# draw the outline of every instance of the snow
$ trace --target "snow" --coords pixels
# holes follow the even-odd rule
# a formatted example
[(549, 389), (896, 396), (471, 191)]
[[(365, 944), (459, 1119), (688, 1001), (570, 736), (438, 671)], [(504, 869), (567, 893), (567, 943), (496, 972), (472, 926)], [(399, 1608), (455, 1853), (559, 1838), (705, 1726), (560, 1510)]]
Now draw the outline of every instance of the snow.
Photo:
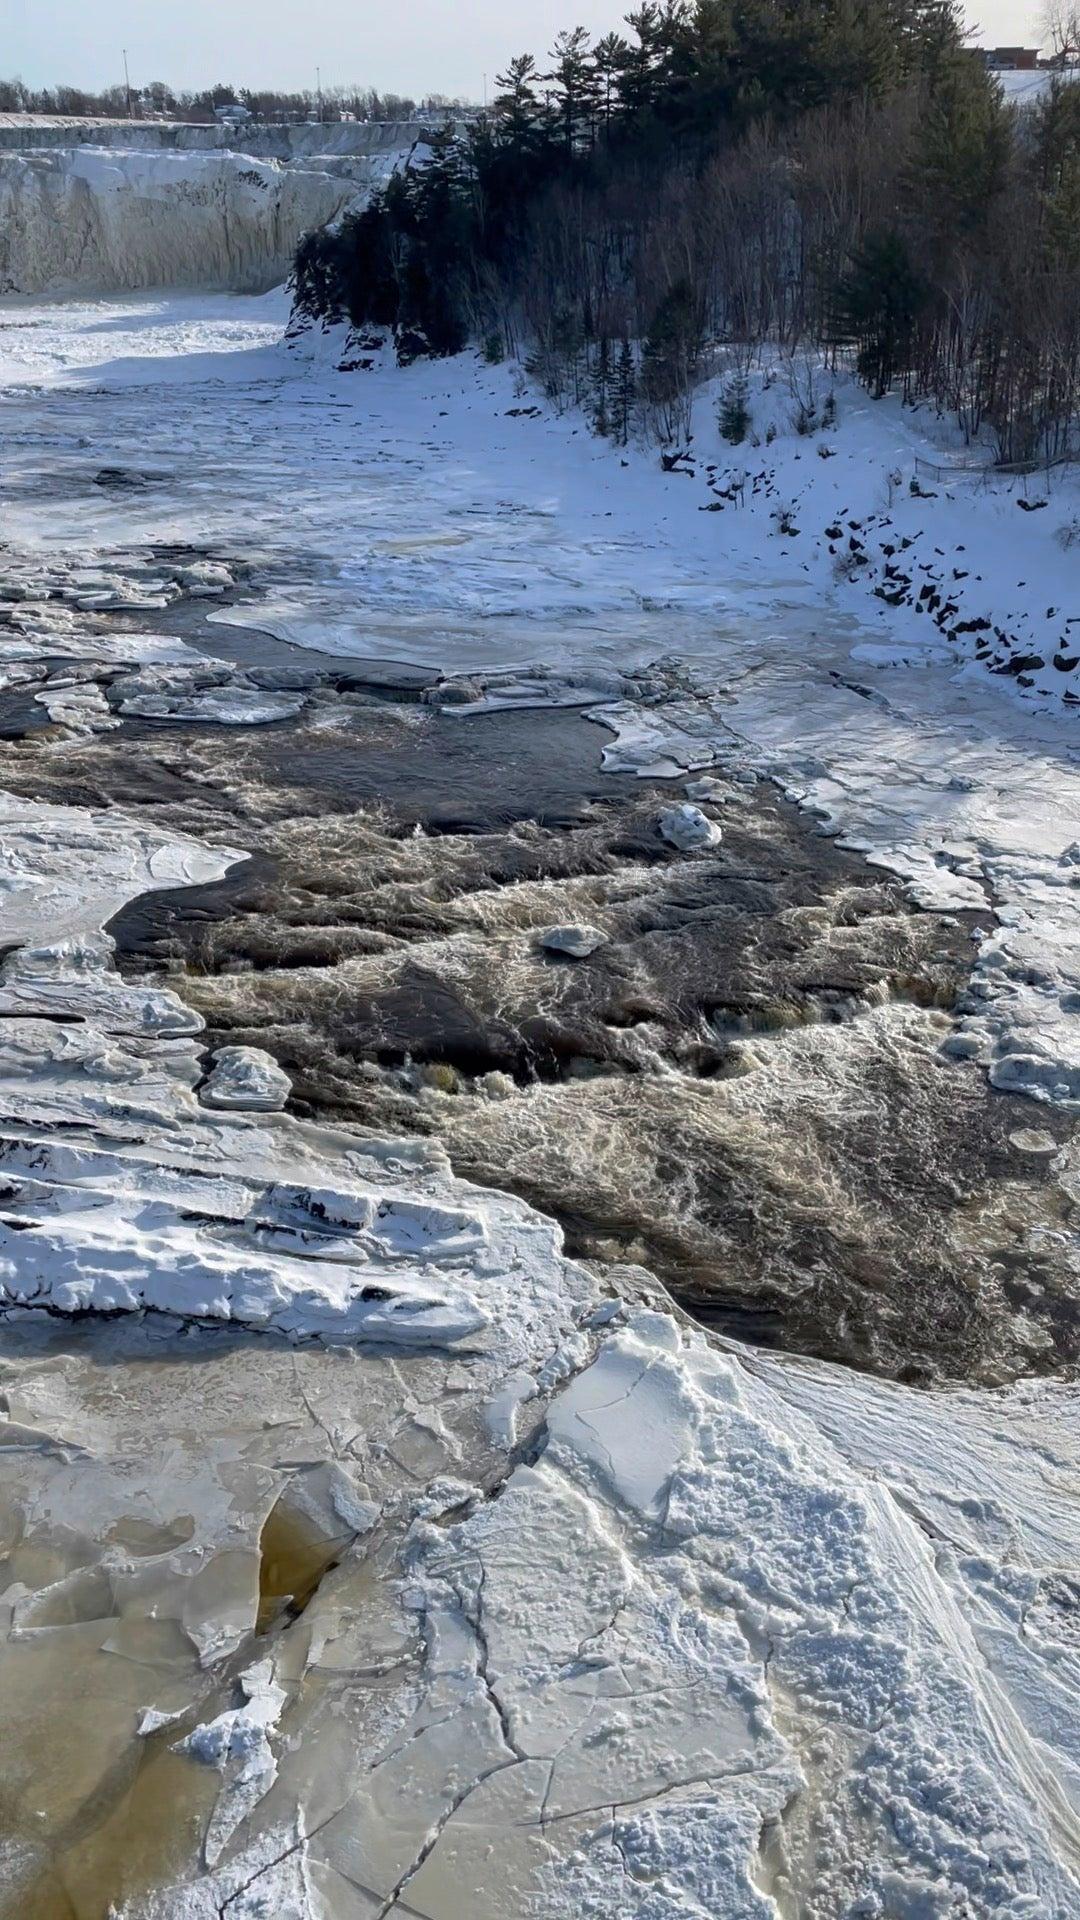
[(198, 1760), (222, 1770), (232, 1760), (240, 1760), (244, 1774), (273, 1776), (277, 1769), (266, 1735), (277, 1726), (287, 1695), (274, 1679), (272, 1661), (266, 1660), (248, 1669), (239, 1677), (244, 1705), (223, 1712), (210, 1723), (199, 1726), (179, 1744), (179, 1750), (190, 1752)]
[(195, 122), (133, 121), (0, 112), (0, 149), (35, 150), (51, 147), (135, 150), (147, 153), (202, 153), (221, 150), (285, 162), (321, 157), (351, 160), (360, 167), (393, 162), (398, 154), (411, 148), (422, 131), (416, 122), (376, 122), (370, 121), (268, 124), (250, 122), (241, 128)]
[[(208, 1106), (201, 1022), (174, 992), (119, 979), (103, 926), (141, 892), (219, 879), (242, 854), (106, 810), (4, 797), (1, 805), (0, 1280), (13, 1341), (55, 1314), (111, 1312), (131, 1342), (169, 1316), (230, 1326), (234, 1348), (189, 1331), (199, 1396), (182, 1446), (169, 1426), (190, 1379), (162, 1394), (160, 1366), (79, 1367), (75, 1348), (11, 1366), (5, 1473), (24, 1498), (30, 1554), (75, 1540), (79, 1563), (15, 1598), (24, 1638), (0, 1645), (0, 1678), (81, 1601), (86, 1658), (178, 1622), (207, 1674), (243, 1648), (240, 1693), (196, 1708), (185, 1743), (220, 1774), (202, 1858), (182, 1861), (174, 1885), (124, 1899), (125, 1920), (255, 1913), (599, 1920), (924, 1920), (1071, 1920), (1080, 1910), (1080, 1728), (1076, 1645), (1078, 1436), (1074, 1382), (932, 1393), (710, 1340), (665, 1310), (612, 1302), (613, 1281), (566, 1261), (555, 1223), (453, 1177), (439, 1146), (307, 1125), (284, 1110), (265, 1062), (242, 1062), (263, 1111)], [(473, 362), (339, 377), (269, 345), (271, 304), (138, 302), (57, 312), (3, 340), (13, 486), (4, 565), (39, 590), (14, 602), (5, 666), (39, 665), (34, 631), (66, 632), (70, 660), (186, 672), (191, 662), (96, 651), (94, 593), (169, 604), (174, 582), (144, 551), (172, 540), (272, 555), (276, 612), (257, 600), (229, 615), (322, 652), (430, 667), (436, 684), (469, 681), (460, 724), (489, 698), (585, 696), (613, 766), (692, 773), (677, 827), (715, 835), (709, 769), (777, 785), (937, 909), (990, 908), (996, 918), (952, 1034), (1002, 1080), (1047, 1101), (1077, 1101), (1080, 793), (1067, 707), (1013, 699), (934, 627), (933, 652), (915, 652), (904, 609), (879, 622), (860, 583), (833, 579), (827, 552), (780, 551), (769, 500), (699, 515), (709, 488), (595, 444), (575, 419), (512, 418), (514, 374)], [(365, 1532), (291, 1631), (254, 1650), (259, 1538), (284, 1477), (301, 1473), (330, 1530)], [(832, 523), (834, 470), (865, 491), (912, 424), (850, 396), (827, 461), (788, 439), (774, 457), (813, 476), (798, 512)], [(1005, 492), (934, 505), (933, 538), (987, 576), (1060, 551)], [(169, 1641), (168, 1658), (106, 1661), (130, 1741), (205, 1699)], [(61, 514), (26, 487), (50, 432), (64, 481), (134, 445), (162, 486), (74, 493)], [(155, 1515), (150, 1555), (131, 1550), (133, 1486)], [(1035, 1107), (1016, 1106), (1026, 1152), (1047, 1151)], [(1025, 558), (997, 555), (1013, 513)], [(41, 1643), (61, 1678), (72, 1641)]]
[[(916, 1523), (928, 1481), (951, 1504), (950, 1434), (1016, 1429), (1008, 1469), (1020, 1466), (1025, 1409), (1003, 1394), (988, 1417), (976, 1395), (936, 1401), (870, 1383), (829, 1373), (724, 1354), (655, 1313), (633, 1315), (547, 1411), (548, 1445), (536, 1466), (517, 1468), (500, 1499), (450, 1531), (415, 1529), (427, 1632), (442, 1633), (441, 1609), (462, 1605), (482, 1636), (484, 1684), (500, 1709), (503, 1751), (446, 1845), (439, 1841), (403, 1889), (400, 1912), (450, 1912), (498, 1830), (499, 1895), (481, 1893), (477, 1913), (516, 1912), (767, 1915), (797, 1886), (800, 1911), (816, 1915), (970, 1911), (974, 1914), (1072, 1914), (1080, 1891), (1058, 1848), (1078, 1819), (1042, 1739), (1047, 1706), (1029, 1693), (1019, 1714), (1008, 1633), (996, 1642), (970, 1613), (980, 1579), (1000, 1578), (1001, 1535), (985, 1571), (934, 1552), (935, 1508)], [(826, 1843), (808, 1872), (803, 1807)], [(570, 1824), (570, 1862), (543, 1857)], [(758, 1845), (771, 1827), (778, 1841), (767, 1873)], [(905, 1474), (904, 1444), (918, 1463), (915, 1501)]]
[(1026, 110), (1037, 105), (1056, 82), (1073, 83), (1080, 75), (1080, 69), (1072, 68), (1057, 71), (1003, 68), (995, 70), (994, 76), (1008, 105)]

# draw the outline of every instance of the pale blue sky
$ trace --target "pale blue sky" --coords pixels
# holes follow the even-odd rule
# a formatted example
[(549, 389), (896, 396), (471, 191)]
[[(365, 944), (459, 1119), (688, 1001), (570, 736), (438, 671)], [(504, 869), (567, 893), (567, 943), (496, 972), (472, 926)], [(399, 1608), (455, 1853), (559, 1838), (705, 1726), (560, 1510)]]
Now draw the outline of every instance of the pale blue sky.
[[(617, 0), (377, 0), (0, 0), (0, 76), (17, 75), (33, 86), (59, 82), (99, 87), (122, 79), (122, 48), (127, 47), (133, 85), (161, 77), (178, 86), (202, 85), (220, 79), (244, 85), (312, 86), (317, 63), (325, 85), (356, 82), (411, 93), (434, 91), (479, 98), (485, 70), (490, 82), (512, 54), (527, 49), (545, 53), (559, 28), (581, 23), (595, 33), (617, 25), (626, 7)], [(984, 42), (1029, 40), (1039, 18), (1039, 0), (969, 0), (971, 17), (981, 22)]]

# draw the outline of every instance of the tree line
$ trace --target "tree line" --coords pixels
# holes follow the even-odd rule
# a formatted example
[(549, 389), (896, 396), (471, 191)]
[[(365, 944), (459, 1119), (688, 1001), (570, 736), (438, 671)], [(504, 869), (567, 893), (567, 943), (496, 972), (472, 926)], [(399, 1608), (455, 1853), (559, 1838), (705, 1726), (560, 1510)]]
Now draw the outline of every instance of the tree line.
[(696, 384), (719, 364), (747, 367), (768, 342), (797, 354), (849, 360), (872, 391), (931, 396), (972, 437), (990, 435), (1001, 462), (1055, 459), (1075, 452), (1080, 402), (1080, 86), (1054, 79), (1035, 108), (1016, 113), (965, 40), (954, 0), (643, 0), (617, 32), (592, 41), (580, 27), (560, 34), (544, 67), (525, 53), (500, 74), (492, 110), (475, 123), (434, 135), (423, 161), (394, 176), (364, 210), (303, 241), (296, 264), (297, 299), (307, 310), (393, 331), (401, 357), (450, 353), (475, 340), (492, 357), (522, 354), (554, 400), (586, 404), (599, 430), (623, 438), (640, 426), (668, 441), (687, 433)]
[(241, 105), (257, 118), (270, 121), (303, 120), (322, 109), (327, 114), (351, 113), (357, 119), (388, 122), (408, 120), (455, 103), (438, 94), (419, 99), (371, 88), (336, 86), (321, 91), (238, 88), (223, 82), (198, 90), (174, 90), (166, 81), (156, 80), (129, 91), (123, 84), (96, 91), (65, 85), (34, 89), (17, 79), (0, 80), (0, 111), (83, 118), (128, 118), (129, 105), (137, 117), (156, 113), (195, 123), (212, 121), (218, 106)]

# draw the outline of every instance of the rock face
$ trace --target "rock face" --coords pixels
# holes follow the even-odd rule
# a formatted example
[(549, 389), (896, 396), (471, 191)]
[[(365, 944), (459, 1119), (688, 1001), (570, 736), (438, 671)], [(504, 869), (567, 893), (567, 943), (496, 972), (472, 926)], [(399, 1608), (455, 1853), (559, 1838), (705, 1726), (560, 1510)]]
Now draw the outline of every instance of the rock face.
[(84, 119), (68, 116), (0, 113), (0, 150), (37, 150), (81, 147), (149, 153), (234, 152), (287, 163), (304, 158), (332, 159), (374, 164), (380, 158), (408, 150), (426, 131), (420, 122), (383, 121), (271, 124), (251, 122), (239, 127), (220, 124)]
[(0, 152), (0, 294), (99, 292), (157, 287), (217, 288), (249, 292), (263, 291), (283, 281), (302, 233), (335, 217), (362, 189), (356, 180), (313, 168), (289, 167), (232, 153), (108, 151), (63, 148), (45, 152)]
[(291, 1092), (291, 1081), (267, 1053), (255, 1048), (236, 1046), (220, 1048), (214, 1056), (215, 1064), (202, 1089), (200, 1097), (204, 1106), (219, 1109), (276, 1112), (284, 1108)]

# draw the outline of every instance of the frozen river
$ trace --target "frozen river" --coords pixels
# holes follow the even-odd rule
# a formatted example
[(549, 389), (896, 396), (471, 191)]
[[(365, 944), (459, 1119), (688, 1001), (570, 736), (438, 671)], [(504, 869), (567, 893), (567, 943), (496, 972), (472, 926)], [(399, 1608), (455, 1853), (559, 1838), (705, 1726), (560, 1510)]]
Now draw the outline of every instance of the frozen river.
[[(0, 308), (3, 528), (0, 555), (0, 1159), (1, 1390), (0, 1911), (11, 1920), (521, 1916), (737, 1920), (1080, 1914), (1080, 1719), (1077, 1714), (1075, 1117), (1080, 1096), (1080, 779), (1067, 715), (1023, 706), (934, 652), (869, 667), (867, 634), (787, 555), (700, 511), (690, 482), (543, 413), (509, 371), (466, 361), (338, 376), (320, 345), (286, 351), (280, 297)], [(706, 1340), (651, 1276), (720, 1335)]]

